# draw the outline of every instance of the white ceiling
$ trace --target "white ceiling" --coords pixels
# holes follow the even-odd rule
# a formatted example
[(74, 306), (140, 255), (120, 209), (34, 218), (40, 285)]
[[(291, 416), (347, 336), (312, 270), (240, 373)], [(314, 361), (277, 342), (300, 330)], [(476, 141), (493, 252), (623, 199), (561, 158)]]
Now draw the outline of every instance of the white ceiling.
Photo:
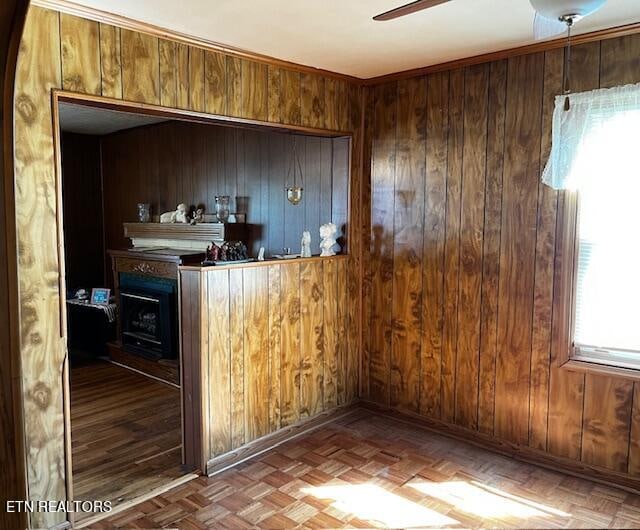
[[(297, 63), (365, 78), (448, 61), (532, 43), (532, 27), (534, 12), (528, 0), (457, 0), (392, 21), (378, 22), (372, 20), (372, 16), (409, 2), (409, 0), (214, 0), (74, 0), (78, 3), (219, 43)], [(640, 0), (608, 0), (607, 4), (597, 13), (579, 22), (574, 29), (577, 34), (640, 21)]]
[(99, 135), (104, 135), (131, 128), (168, 121), (166, 118), (141, 115), (128, 112), (123, 112), (62, 102), (59, 105), (59, 121), (61, 130), (80, 134)]

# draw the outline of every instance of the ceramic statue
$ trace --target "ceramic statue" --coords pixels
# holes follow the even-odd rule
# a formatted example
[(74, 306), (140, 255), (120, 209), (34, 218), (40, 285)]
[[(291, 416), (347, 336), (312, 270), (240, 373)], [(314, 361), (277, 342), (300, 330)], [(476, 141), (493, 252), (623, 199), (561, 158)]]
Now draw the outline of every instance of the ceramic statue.
[(334, 256), (336, 253), (333, 248), (337, 242), (335, 237), (337, 232), (337, 226), (333, 223), (328, 223), (320, 226), (320, 233), (321, 243), (320, 241), (321, 256)]
[(301, 257), (311, 257), (311, 235), (309, 231), (304, 231), (301, 242)]

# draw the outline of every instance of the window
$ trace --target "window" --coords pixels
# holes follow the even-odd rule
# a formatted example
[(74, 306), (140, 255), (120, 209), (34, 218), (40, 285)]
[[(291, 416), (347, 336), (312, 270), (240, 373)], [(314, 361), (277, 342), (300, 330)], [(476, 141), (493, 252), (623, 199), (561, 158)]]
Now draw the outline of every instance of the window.
[(564, 110), (564, 97), (557, 98), (554, 113), (552, 151), (543, 175), (543, 181), (556, 189), (574, 191), (564, 195), (564, 222), (561, 241), (561, 281), (558, 288), (562, 309), (562, 323), (559, 342), (559, 362), (570, 360), (609, 365), (619, 368), (640, 370), (640, 141), (640, 84), (572, 95), (570, 110)]
[(593, 362), (640, 368), (640, 151), (640, 110), (625, 110), (593, 120), (593, 125), (577, 154), (574, 169), (580, 176), (577, 192), (578, 209), (577, 222), (577, 247), (574, 302), (575, 308), (573, 339), (576, 357)]

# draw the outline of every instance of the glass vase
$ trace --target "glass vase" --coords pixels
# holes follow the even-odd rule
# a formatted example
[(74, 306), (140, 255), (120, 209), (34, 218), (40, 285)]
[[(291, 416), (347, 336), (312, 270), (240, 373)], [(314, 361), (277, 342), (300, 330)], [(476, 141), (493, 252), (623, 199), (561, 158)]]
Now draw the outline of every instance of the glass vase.
[(137, 208), (138, 222), (142, 223), (146, 223), (150, 222), (150, 203), (138, 203)]
[(225, 195), (221, 196), (215, 196), (215, 208), (216, 216), (219, 222), (224, 223), (228, 220), (230, 212), (229, 204), (230, 202), (230, 197)]

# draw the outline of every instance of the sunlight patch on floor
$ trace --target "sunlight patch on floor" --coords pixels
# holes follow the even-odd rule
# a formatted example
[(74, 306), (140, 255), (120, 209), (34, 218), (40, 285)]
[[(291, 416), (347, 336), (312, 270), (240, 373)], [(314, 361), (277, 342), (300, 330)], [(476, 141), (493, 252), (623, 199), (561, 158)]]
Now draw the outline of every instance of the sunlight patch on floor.
[(474, 481), (469, 482), (459, 481), (437, 483), (423, 482), (406, 484), (424, 494), (452, 505), (456, 509), (477, 517), (486, 518), (514, 517), (523, 518), (541, 517), (545, 518), (554, 517), (571, 517), (569, 514), (551, 507), (513, 495), (496, 488)]
[(330, 499), (334, 501), (333, 507), (367, 521), (375, 521), (386, 527), (395, 528), (425, 528), (459, 526), (458, 521), (422, 506), (373, 484), (347, 484), (336, 486), (318, 486), (301, 489), (303, 492), (319, 499)]

